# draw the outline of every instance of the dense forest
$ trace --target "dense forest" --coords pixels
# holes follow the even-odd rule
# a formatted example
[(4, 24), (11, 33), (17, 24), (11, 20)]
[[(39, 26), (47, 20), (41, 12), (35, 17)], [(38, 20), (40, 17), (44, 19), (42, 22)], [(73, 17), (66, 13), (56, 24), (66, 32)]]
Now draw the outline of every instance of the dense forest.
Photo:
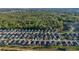
[[(75, 13), (62, 12), (58, 13), (60, 12), (55, 12), (41, 11), (39, 9), (38, 13), (37, 10), (35, 13), (35, 10), (31, 12), (24, 12), (21, 10), (16, 12), (12, 12), (9, 10), (7, 10), (11, 12), (3, 12), (2, 13), (3, 9), (0, 9), (1, 10), (0, 13), (0, 28), (13, 29), (17, 29), (15, 28), (19, 29), (17, 28), (24, 29), (54, 29), (60, 31), (62, 31), (64, 28), (64, 22), (79, 22), (79, 17), (78, 13), (74, 12)], [(13, 9), (12, 11), (14, 11)]]

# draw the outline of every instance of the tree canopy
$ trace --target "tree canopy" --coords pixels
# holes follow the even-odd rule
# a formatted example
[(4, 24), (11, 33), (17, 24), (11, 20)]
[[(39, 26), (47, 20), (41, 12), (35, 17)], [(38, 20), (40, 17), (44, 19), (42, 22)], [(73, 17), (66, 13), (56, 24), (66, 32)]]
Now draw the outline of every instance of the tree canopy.
[(27, 28), (32, 29), (56, 29), (60, 31), (63, 30), (63, 23), (66, 22), (72, 22), (79, 21), (79, 17), (71, 14), (59, 13), (61, 14), (54, 13), (40, 12), (41, 13), (37, 12), (36, 13), (34, 12), (35, 13), (31, 12), (27, 13), (28, 12), (21, 12), (23, 13), (19, 12), (12, 13), (14, 12), (10, 13), (0, 13), (0, 28), (5, 28), (9, 29), (13, 28), (12, 29), (19, 28), (23, 29), (21, 28), (25, 28), (29, 29)]

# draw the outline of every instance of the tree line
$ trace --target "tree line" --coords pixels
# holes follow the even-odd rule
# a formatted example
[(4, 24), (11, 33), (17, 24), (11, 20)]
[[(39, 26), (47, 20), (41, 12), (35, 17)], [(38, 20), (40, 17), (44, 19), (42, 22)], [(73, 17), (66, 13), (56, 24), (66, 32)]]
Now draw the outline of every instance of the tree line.
[(32, 13), (28, 12), (30, 13), (25, 12), (27, 13), (23, 12), (25, 13), (21, 12), (23, 13), (20, 12), (16, 12), (18, 13), (0, 13), (0, 28), (12, 29), (10, 28), (15, 29), (15, 28), (19, 29), (17, 28), (24, 29), (55, 29), (61, 31), (62, 31), (64, 27), (63, 26), (64, 22), (72, 22), (79, 21), (79, 17), (71, 14), (67, 14), (63, 13), (65, 14), (61, 13), (59, 14), (55, 13), (51, 13), (41, 12), (40, 13), (38, 12), (34, 13), (36, 12)]

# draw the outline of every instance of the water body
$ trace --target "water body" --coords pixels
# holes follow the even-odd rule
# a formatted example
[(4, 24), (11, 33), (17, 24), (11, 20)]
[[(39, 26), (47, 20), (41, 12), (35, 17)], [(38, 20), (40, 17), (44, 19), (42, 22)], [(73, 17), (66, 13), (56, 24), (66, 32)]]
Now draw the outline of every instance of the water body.
[(74, 29), (72, 30), (77, 32), (78, 31), (79, 33), (79, 22), (64, 22), (64, 30), (71, 30)]

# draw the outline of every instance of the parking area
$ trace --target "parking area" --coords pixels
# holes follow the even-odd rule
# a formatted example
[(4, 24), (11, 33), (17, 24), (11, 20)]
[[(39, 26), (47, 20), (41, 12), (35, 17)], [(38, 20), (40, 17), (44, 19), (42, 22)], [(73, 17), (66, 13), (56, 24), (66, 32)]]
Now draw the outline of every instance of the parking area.
[(48, 30), (32, 30), (28, 29), (30, 30), (24, 29), (0, 29), (0, 45), (20, 45), (25, 46), (32, 45), (36, 45), (49, 46), (79, 46), (79, 33), (62, 33), (54, 32), (50, 30), (46, 31)]

